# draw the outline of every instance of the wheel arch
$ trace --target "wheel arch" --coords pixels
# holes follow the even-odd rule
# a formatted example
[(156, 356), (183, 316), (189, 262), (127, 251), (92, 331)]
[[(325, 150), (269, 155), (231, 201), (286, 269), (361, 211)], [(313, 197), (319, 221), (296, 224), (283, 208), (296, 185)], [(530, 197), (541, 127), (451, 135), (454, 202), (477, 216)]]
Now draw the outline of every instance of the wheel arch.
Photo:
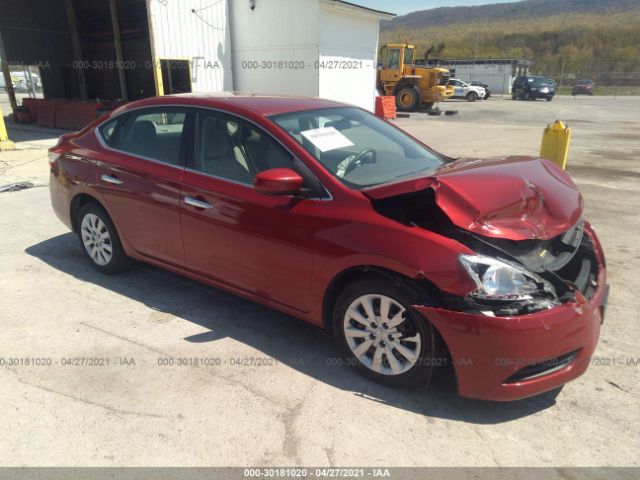
[(94, 196), (83, 192), (75, 195), (70, 203), (70, 208), (69, 212), (72, 229), (76, 233), (78, 230), (77, 217), (80, 210), (83, 206), (90, 203), (94, 203), (98, 205), (106, 211), (106, 209), (102, 203)]
[(408, 86), (415, 86), (419, 88), (419, 85), (420, 77), (413, 78), (411, 77), (403, 77), (402, 79), (398, 81), (393, 90), (393, 95), (397, 95), (398, 91), (402, 88)]
[[(328, 330), (332, 330), (333, 325), (332, 318), (333, 308), (342, 289), (351, 282), (361, 278), (372, 277), (378, 277), (387, 279), (407, 290), (414, 299), (416, 304), (433, 306), (437, 305), (440, 292), (436, 285), (426, 279), (413, 279), (407, 276), (386, 268), (372, 265), (361, 265), (348, 268), (338, 273), (331, 281), (325, 291), (322, 304), (322, 326)], [(436, 326), (430, 322), (436, 336), (436, 343), (441, 355), (451, 360), (451, 355), (448, 345)], [(416, 312), (418, 316), (423, 314)]]
[(416, 304), (435, 305), (437, 297), (439, 293), (436, 286), (427, 280), (423, 279), (419, 280), (414, 279), (386, 268), (372, 265), (361, 265), (359, 266), (354, 266), (340, 272), (333, 277), (325, 291), (322, 303), (322, 324), (324, 328), (330, 329), (332, 324), (331, 318), (334, 304), (343, 288), (350, 283), (360, 278), (371, 277), (380, 277), (389, 280), (408, 291), (415, 300)]

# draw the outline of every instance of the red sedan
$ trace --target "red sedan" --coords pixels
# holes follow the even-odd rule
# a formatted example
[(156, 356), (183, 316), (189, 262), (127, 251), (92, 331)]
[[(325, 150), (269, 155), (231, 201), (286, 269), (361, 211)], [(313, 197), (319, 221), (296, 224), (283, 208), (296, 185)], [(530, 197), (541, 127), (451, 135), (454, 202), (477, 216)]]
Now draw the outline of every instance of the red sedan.
[(555, 389), (585, 372), (597, 343), (607, 291), (604, 256), (596, 234), (583, 216), (583, 198), (568, 175), (550, 162), (537, 158), (454, 159), (441, 155), (394, 126), (358, 108), (320, 99), (225, 94), (217, 96), (189, 95), (154, 98), (125, 105), (76, 133), (64, 135), (50, 151), (52, 205), (58, 217), (79, 236), (81, 247), (94, 267), (107, 274), (119, 273), (136, 260), (156, 265), (239, 295), (333, 331), (346, 363), (354, 363), (370, 379), (392, 386), (413, 387), (428, 384), (435, 366), (453, 363), (460, 395), (482, 399), (513, 400)]

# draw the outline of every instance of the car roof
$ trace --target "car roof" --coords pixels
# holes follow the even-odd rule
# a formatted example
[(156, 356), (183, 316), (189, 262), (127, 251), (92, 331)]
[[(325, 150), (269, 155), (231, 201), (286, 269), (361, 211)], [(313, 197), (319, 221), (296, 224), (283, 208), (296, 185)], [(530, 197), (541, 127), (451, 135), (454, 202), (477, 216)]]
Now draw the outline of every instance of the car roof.
[(147, 98), (129, 103), (117, 109), (114, 113), (119, 113), (136, 108), (166, 105), (193, 106), (216, 108), (224, 110), (239, 111), (265, 116), (301, 111), (327, 108), (346, 107), (351, 106), (335, 101), (310, 97), (288, 95), (247, 93), (241, 92), (220, 92), (218, 93), (190, 93)]

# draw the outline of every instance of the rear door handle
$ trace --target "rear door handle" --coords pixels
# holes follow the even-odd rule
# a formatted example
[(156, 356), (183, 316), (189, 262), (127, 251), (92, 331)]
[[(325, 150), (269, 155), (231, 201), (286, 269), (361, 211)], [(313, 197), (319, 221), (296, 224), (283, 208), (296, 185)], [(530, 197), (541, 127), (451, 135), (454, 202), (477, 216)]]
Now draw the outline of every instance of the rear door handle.
[(108, 183), (116, 185), (120, 185), (124, 182), (115, 177), (108, 175), (104, 174), (102, 175), (101, 176), (101, 180)]
[(192, 197), (186, 196), (184, 200), (186, 204), (187, 204), (200, 209), (209, 209), (213, 208), (213, 205), (208, 203), (204, 201), (199, 200)]

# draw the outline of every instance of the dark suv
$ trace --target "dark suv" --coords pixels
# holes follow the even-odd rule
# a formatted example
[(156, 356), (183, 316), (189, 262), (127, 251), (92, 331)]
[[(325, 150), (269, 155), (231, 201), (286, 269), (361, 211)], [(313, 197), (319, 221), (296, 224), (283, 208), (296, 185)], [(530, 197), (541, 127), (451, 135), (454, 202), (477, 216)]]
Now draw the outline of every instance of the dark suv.
[(548, 101), (552, 101), (555, 94), (555, 81), (541, 76), (519, 76), (514, 81), (512, 88), (512, 99), (535, 100), (542, 97)]

